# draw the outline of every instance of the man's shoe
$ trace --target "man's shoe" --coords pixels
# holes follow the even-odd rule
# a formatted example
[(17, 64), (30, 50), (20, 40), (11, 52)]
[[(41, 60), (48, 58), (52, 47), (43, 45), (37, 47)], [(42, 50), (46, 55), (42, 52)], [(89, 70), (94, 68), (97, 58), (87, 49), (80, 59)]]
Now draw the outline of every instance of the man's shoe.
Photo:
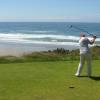
[(80, 75), (76, 73), (75, 76), (79, 77)]

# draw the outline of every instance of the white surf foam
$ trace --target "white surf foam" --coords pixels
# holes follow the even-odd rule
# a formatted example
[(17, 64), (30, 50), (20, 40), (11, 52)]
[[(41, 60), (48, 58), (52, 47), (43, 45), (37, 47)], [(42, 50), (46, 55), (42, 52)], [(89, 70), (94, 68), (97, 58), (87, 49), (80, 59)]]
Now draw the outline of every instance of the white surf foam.
[(13, 34), (8, 34), (0, 33), (0, 39), (3, 39), (1, 38), (6, 39), (21, 39), (34, 38), (32, 39), (37, 38), (46, 38), (59, 39), (68, 39), (75, 40), (79, 40), (79, 37), (75, 36), (71, 36), (61, 35), (53, 35), (39, 34), (19, 34), (21, 33)]
[[(76, 36), (73, 36), (69, 35), (71, 36), (63, 35), (53, 35), (39, 34), (29, 34), (15, 33), (17, 34), (11, 33), (13, 34), (9, 33), (7, 34), (1, 33), (0, 34), (0, 40), (13, 42), (17, 42), (21, 43), (19, 42), (23, 43), (21, 42), (26, 43), (33, 43), (37, 44), (35, 43), (40, 44), (53, 44), (60, 45), (58, 44), (63, 45), (77, 45), (78, 41), (80, 37)], [(100, 38), (97, 38), (96, 41), (99, 42), (100, 40)]]

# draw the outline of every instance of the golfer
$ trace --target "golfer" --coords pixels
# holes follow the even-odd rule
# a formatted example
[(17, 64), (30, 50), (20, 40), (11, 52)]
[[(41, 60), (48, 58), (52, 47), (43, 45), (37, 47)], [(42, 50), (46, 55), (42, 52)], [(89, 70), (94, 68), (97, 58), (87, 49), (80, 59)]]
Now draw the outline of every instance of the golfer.
[(88, 46), (88, 44), (93, 44), (95, 42), (96, 36), (93, 36), (92, 40), (89, 40), (86, 36), (85, 38), (85, 34), (82, 33), (80, 36), (79, 44), (80, 46), (80, 62), (78, 66), (77, 72), (76, 72), (75, 76), (80, 76), (83, 66), (85, 62), (86, 59), (87, 63), (87, 76), (90, 77), (91, 77), (91, 55), (90, 50)]

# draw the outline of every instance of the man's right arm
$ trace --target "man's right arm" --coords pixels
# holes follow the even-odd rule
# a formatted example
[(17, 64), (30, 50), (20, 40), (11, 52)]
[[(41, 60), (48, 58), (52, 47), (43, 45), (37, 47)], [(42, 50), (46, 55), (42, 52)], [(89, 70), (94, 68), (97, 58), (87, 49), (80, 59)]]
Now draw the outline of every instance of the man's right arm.
[(90, 41), (89, 39), (89, 43), (92, 44), (95, 42), (96, 38), (96, 36), (93, 36), (93, 39)]

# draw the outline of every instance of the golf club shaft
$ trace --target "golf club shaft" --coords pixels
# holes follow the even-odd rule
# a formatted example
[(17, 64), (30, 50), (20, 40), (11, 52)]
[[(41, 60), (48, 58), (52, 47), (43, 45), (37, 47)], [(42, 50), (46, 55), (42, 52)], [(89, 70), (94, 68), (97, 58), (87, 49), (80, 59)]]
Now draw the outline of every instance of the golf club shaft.
[(71, 25), (70, 28), (72, 28), (72, 27), (76, 29), (84, 32), (92, 36), (94, 36), (96, 35), (92, 34), (85, 30), (75, 26)]

